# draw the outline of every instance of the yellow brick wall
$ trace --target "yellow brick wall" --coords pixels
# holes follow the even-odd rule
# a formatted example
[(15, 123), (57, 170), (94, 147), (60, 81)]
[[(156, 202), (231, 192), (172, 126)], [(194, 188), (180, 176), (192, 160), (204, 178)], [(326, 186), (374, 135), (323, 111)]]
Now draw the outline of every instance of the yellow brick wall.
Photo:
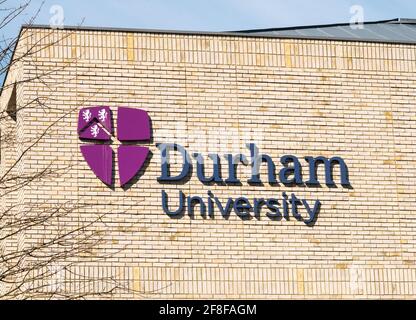
[[(415, 83), (416, 51), (412, 45), (202, 35), (81, 31), (30, 29), (22, 46), (37, 45), (40, 49), (24, 63), (24, 78), (33, 80), (23, 85), (25, 102), (38, 97), (49, 107), (22, 111), (22, 130), (28, 139), (35, 137), (57, 119), (67, 113), (34, 148), (23, 164), (27, 172), (40, 170), (52, 162), (60, 174), (25, 189), (22, 198), (28, 209), (37, 203), (63, 203), (71, 200), (86, 206), (65, 218), (65, 227), (92, 220), (102, 213), (104, 222), (98, 226), (104, 239), (89, 256), (74, 257), (76, 272), (64, 276), (73, 280), (66, 290), (85, 290), (76, 284), (86, 274), (104, 274), (122, 281), (125, 290), (118, 290), (113, 296), (134, 298), (416, 298), (415, 252), (416, 248), (416, 143)], [(244, 145), (253, 140), (261, 151), (277, 161), (284, 154), (303, 156), (341, 156), (347, 164), (352, 188), (328, 187), (249, 185), (250, 167), (240, 166), (241, 186), (202, 185), (194, 174), (188, 182), (181, 184), (160, 184), (156, 180), (160, 173), (160, 155), (155, 143), (176, 142), (193, 152), (212, 153), (250, 153)], [(81, 107), (95, 105), (125, 106), (147, 110), (152, 120), (153, 142), (141, 144), (150, 147), (152, 155), (146, 170), (129, 189), (109, 188), (96, 178), (82, 158), (76, 129), (78, 112)], [(206, 196), (208, 189), (223, 200), (229, 197), (278, 197), (284, 191), (308, 199), (320, 199), (322, 206), (316, 224), (312, 228), (293, 219), (273, 222), (262, 214), (260, 219), (242, 220), (232, 213), (228, 220), (221, 217), (217, 209), (215, 219), (204, 219), (196, 213), (195, 218), (170, 219), (161, 208), (161, 189), (167, 190), (174, 199), (179, 189), (187, 195)], [(24, 241), (38, 241), (56, 232), (51, 226), (46, 233), (32, 231)], [(114, 138), (113, 149), (119, 144)], [(263, 165), (262, 177), (267, 173)]]

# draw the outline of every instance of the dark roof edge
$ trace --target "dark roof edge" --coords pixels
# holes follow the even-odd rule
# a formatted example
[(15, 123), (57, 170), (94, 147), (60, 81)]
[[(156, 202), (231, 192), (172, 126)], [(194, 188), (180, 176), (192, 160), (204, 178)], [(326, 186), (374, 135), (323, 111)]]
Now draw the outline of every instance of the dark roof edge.
[[(55, 30), (86, 31), (116, 32), (137, 33), (169, 34), (186, 35), (213, 36), (236, 37), (266, 38), (310, 40), (335, 41), (348, 42), (364, 42), (377, 43), (406, 44), (415, 45), (415, 41), (393, 40), (370, 39), (362, 38), (349, 38), (347, 37), (343, 38), (314, 36), (292, 35), (272, 35), (256, 34), (248, 32), (244, 33), (246, 31), (198, 31), (176, 30), (154, 29), (130, 28), (101, 27), (81, 26), (65, 26), (64, 28)], [(22, 25), (22, 28), (33, 29), (54, 29), (47, 25)], [(394, 19), (392, 20), (383, 20), (390, 22), (398, 21), (398, 19)], [(266, 29), (255, 29), (259, 32)], [(369, 23), (379, 23), (377, 22), (366, 22)]]
[[(330, 27), (347, 26), (351, 24), (349, 23), (332, 23), (334, 24), (330, 24), (308, 25), (297, 26), (285, 27), (269, 28), (257, 29), (251, 29), (235, 31), (235, 32), (250, 33), (259, 32), (282, 31), (301, 29), (310, 29), (317, 28)], [(411, 21), (412, 19), (395, 18), (395, 19), (382, 20), (374, 21), (363, 22), (364, 25), (368, 24), (391, 23), (407, 23), (403, 21)], [(416, 23), (416, 20), (412, 20), (415, 21), (412, 23)]]

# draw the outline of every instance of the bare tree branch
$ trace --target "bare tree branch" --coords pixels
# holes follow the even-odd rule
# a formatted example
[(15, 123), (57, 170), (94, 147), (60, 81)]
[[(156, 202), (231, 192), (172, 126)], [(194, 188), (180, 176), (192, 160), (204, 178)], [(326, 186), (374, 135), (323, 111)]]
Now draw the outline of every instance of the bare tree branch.
[[(60, 43), (73, 34), (72, 32), (61, 32), (57, 38), (56, 30), (45, 30), (42, 36), (35, 40), (31, 32), (21, 32), (19, 37), (0, 36), (0, 75), (5, 75), (8, 71), (24, 63), (36, 70), (34, 75), (6, 82), (2, 90), (15, 89), (33, 82), (48, 89), (49, 97), (35, 97), (28, 100), (18, 101), (15, 106), (14, 114), (10, 114), (10, 110), (1, 110), (0, 115), (0, 156), (6, 153), (6, 159), (0, 159), (0, 299), (80, 299), (99, 296), (110, 297), (121, 292), (131, 292), (138, 296), (145, 293), (132, 290), (127, 282), (114, 276), (93, 276), (77, 271), (85, 267), (85, 262), (103, 262), (124, 250), (125, 245), (103, 254), (97, 248), (106, 243), (106, 230), (110, 229), (108, 223), (109, 218), (113, 212), (97, 209), (95, 204), (81, 203), (77, 200), (59, 201), (50, 199), (31, 201), (22, 201), (18, 196), (30, 188), (37, 188), (41, 181), (52, 182), (76, 166), (76, 160), (61, 164), (58, 159), (44, 160), (39, 168), (21, 170), (21, 165), (36, 153), (36, 150), (53, 138), (60, 122), (71, 113), (75, 112), (75, 107), (64, 110), (57, 108), (52, 94), (65, 87), (70, 79), (66, 78), (61, 82), (55, 81), (54, 76), (69, 66), (77, 63), (78, 56), (47, 70), (39, 70), (34, 59), (38, 53)], [(41, 113), (55, 111), (53, 120), (46, 127), (39, 127), (39, 132), (33, 135), (21, 137), (17, 135), (16, 126), (21, 115), (32, 110)], [(30, 0), (17, 5), (9, 5), (10, 1), (0, 0), (0, 30), (14, 21), (30, 7)], [(43, 3), (27, 23), (32, 24), (42, 8)], [(87, 218), (81, 218), (83, 213), (88, 213)], [(77, 286), (75, 291), (67, 287)], [(26, 44), (19, 47), (20, 42)]]

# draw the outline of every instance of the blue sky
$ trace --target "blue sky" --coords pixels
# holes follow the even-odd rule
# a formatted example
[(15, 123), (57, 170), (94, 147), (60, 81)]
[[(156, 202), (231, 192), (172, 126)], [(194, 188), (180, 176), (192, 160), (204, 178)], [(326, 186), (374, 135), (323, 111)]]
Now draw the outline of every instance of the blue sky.
[[(344, 22), (349, 22), (351, 17), (350, 6), (357, 4), (364, 8), (364, 19), (368, 21), (394, 18), (398, 17), (411, 18), (416, 18), (416, 0), (368, 0), (362, 1), (352, 0), (250, 0), (211, 0), (207, 1), (187, 0), (67, 0), (32, 0), (31, 6), (24, 15), (7, 28), (7, 33), (17, 32), (21, 24), (28, 20), (40, 5), (44, 2), (41, 12), (36, 21), (39, 24), (49, 24), (51, 6), (58, 5), (62, 6), (66, 25), (77, 25), (84, 20), (83, 25), (88, 26), (168, 29), (218, 31), (225, 31), (247, 29)], [(11, 4), (25, 2), (25, 0), (11, 0)]]

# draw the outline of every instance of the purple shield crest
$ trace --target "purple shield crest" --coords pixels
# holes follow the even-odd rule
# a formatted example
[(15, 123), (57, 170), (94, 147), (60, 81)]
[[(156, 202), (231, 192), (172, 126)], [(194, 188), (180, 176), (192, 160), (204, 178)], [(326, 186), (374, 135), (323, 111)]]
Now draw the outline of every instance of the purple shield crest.
[[(95, 140), (104, 142), (110, 141), (113, 133), (112, 120), (112, 114), (109, 106), (97, 106), (95, 107), (87, 107), (80, 110), (78, 118), (78, 134), (81, 139)], [(151, 138), (150, 118), (145, 110), (123, 107), (119, 107), (117, 113), (117, 138), (121, 141), (149, 141)], [(81, 146), (81, 152), (88, 165), (98, 178), (107, 185), (113, 185), (113, 165), (114, 153), (110, 145), (106, 144), (86, 144)], [(117, 151), (120, 185), (124, 187), (142, 168), (149, 153), (149, 147), (130, 145), (120, 145)]]

